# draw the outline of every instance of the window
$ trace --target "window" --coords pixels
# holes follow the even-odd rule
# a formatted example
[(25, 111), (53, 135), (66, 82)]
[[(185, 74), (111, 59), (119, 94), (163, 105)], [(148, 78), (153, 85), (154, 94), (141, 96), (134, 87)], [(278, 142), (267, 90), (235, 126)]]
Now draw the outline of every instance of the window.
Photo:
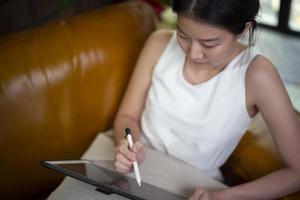
[(292, 30), (296, 31), (300, 31), (300, 0), (293, 0), (291, 6), (291, 12), (289, 18), (289, 26)]
[(273, 26), (277, 26), (278, 24), (278, 20), (280, 5), (280, 0), (260, 0), (261, 8), (258, 19), (258, 22), (264, 24)]

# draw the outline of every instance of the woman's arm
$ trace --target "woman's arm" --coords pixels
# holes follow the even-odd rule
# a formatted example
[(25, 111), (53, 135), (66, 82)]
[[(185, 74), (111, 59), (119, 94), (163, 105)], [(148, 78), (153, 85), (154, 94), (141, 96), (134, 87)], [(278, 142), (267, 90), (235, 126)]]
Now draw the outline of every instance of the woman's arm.
[(116, 145), (124, 136), (124, 129), (127, 127), (132, 129), (134, 141), (139, 140), (141, 130), (139, 124), (142, 112), (143, 111), (147, 93), (151, 83), (152, 70), (157, 62), (170, 39), (172, 32), (168, 30), (160, 30), (151, 34), (147, 40), (141, 52), (136, 64), (135, 68), (128, 86), (118, 111), (114, 123), (115, 139)]
[(227, 189), (222, 192), (222, 199), (277, 199), (300, 190), (300, 144), (300, 126), (288, 95), (277, 71), (271, 63), (264, 57), (258, 56), (249, 67), (246, 77), (246, 89), (247, 99), (259, 110), (272, 134), (273, 139), (285, 164), (285, 167), (281, 169), (251, 182)]
[[(132, 161), (139, 160), (137, 161), (142, 162), (144, 158), (143, 145), (139, 142), (141, 130), (140, 124), (140, 120), (145, 104), (146, 97), (151, 83), (152, 72), (154, 67), (158, 61), (163, 51), (167, 45), (172, 35), (172, 32), (168, 30), (159, 30), (150, 35), (145, 44), (138, 59), (132, 76), (122, 101), (114, 122), (114, 129), (116, 146), (115, 151), (115, 160), (116, 158), (115, 167), (120, 171), (126, 173), (130, 172), (132, 169)], [(127, 140), (124, 138), (125, 134), (124, 132), (125, 128), (130, 128), (132, 131), (134, 144), (131, 152), (128, 148)]]

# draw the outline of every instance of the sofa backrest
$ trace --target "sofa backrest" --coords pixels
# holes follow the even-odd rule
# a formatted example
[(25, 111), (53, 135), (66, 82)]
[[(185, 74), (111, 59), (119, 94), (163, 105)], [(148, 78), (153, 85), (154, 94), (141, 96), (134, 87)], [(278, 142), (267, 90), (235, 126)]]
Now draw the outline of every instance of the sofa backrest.
[(40, 166), (39, 162), (43, 160), (68, 159), (78, 159), (93, 139), (97, 132), (106, 130), (112, 127), (112, 121), (131, 74), (137, 57), (146, 38), (155, 28), (155, 16), (151, 8), (144, 4), (133, 1), (129, 1), (75, 16), (26, 31), (17, 33), (0, 38), (0, 82), (1, 86), (0, 95), (0, 168), (1, 186), (0, 193), (1, 199), (32, 199), (42, 193), (47, 193), (55, 187), (62, 176)]

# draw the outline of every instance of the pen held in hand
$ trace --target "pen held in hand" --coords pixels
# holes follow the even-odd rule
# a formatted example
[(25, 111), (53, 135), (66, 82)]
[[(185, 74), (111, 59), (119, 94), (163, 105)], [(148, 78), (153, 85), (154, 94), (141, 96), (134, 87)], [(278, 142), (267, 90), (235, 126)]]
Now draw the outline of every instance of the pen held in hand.
[[(138, 166), (137, 161), (134, 161), (133, 164), (133, 168), (135, 173), (137, 184), (138, 182), (139, 187), (141, 187), (141, 179)], [(131, 150), (133, 145), (133, 143), (131, 131), (129, 128), (126, 128), (125, 131), (127, 140), (128, 140), (129, 145), (129, 149)]]

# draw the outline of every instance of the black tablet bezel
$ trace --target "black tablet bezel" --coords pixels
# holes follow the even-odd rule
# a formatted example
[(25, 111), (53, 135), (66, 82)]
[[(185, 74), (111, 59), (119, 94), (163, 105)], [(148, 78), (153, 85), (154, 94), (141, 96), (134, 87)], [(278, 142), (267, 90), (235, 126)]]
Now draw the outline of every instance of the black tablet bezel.
[[(80, 174), (74, 172), (58, 166), (53, 163), (60, 164), (84, 163), (87, 163), (92, 165), (98, 168), (102, 168), (91, 161), (89, 160), (85, 160), (81, 159), (83, 160), (47, 160), (41, 161), (41, 164), (46, 167), (50, 169), (54, 170), (60, 173), (71, 177), (82, 181), (89, 184), (96, 186), (95, 190), (101, 192), (105, 194), (117, 194), (124, 197), (135, 200), (148, 200), (146, 199), (136, 195), (129, 193), (125, 192), (118, 188), (111, 185), (99, 182), (98, 182)], [(145, 183), (143, 183), (148, 185), (151, 187), (167, 192), (171, 194), (172, 192), (162, 189), (150, 184)], [(178, 194), (173, 193), (173, 194), (174, 195), (178, 197), (182, 197), (182, 199), (186, 199), (185, 197)], [(119, 173), (114, 172), (109, 169), (103, 168), (104, 169), (112, 172), (117, 174)], [(125, 175), (120, 175), (123, 176)]]

